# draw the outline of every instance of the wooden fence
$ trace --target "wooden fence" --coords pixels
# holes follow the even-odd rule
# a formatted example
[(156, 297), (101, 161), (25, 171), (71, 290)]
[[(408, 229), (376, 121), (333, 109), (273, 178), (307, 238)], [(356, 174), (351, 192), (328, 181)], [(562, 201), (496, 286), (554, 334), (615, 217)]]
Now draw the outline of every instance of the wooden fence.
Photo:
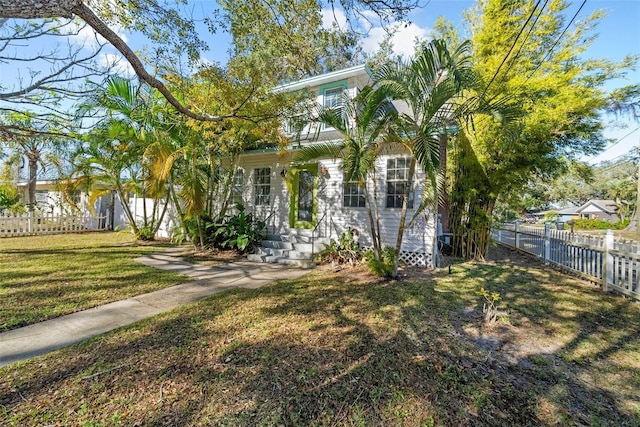
[(611, 230), (607, 230), (604, 236), (595, 236), (578, 234), (563, 230), (553, 230), (548, 223), (545, 228), (528, 227), (517, 224), (502, 225), (492, 228), (492, 238), (499, 243), (528, 253), (540, 258), (547, 264), (551, 264), (601, 285), (604, 291), (616, 291), (640, 301), (640, 286), (637, 279), (640, 274), (640, 243), (631, 240), (615, 239)]
[(46, 234), (52, 234), (73, 233), (87, 231), (98, 231), (107, 230), (109, 226), (108, 216), (93, 216), (89, 214), (44, 214), (31, 212), (22, 214), (6, 214), (0, 215), (0, 237), (7, 237)]

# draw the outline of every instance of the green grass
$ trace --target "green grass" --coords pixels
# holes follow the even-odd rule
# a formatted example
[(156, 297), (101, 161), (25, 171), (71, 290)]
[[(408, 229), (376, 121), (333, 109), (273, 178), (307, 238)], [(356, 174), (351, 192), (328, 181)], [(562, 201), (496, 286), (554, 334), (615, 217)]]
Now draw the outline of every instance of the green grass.
[[(406, 426), (455, 425), (640, 425), (640, 306), (621, 298), (602, 294), (596, 287), (518, 259), (516, 264), (454, 264), (451, 271), (413, 275), (399, 281), (381, 282), (360, 271), (317, 270), (297, 280), (276, 282), (256, 290), (232, 290), (42, 357), (0, 370), (0, 424), (21, 426), (42, 425), (333, 425), (348, 426), (373, 425)], [(498, 323), (490, 327), (482, 326), (480, 287), (500, 294)]]
[(187, 281), (186, 277), (144, 266), (132, 260), (136, 257), (161, 250), (157, 245), (139, 245), (131, 235), (122, 233), (85, 233), (0, 239), (0, 331), (12, 329), (88, 308), (148, 292)]

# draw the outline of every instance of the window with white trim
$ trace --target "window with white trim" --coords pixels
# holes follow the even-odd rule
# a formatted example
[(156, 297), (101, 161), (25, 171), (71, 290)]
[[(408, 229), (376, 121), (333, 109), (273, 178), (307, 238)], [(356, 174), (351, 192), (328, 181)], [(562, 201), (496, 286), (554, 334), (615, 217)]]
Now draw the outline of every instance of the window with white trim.
[(37, 203), (48, 203), (49, 201), (49, 194), (48, 190), (36, 190), (35, 194), (35, 198)]
[(350, 207), (361, 208), (366, 206), (366, 199), (365, 192), (363, 187), (359, 185), (357, 181), (347, 181), (346, 174), (343, 183), (343, 207)]
[(413, 208), (414, 204), (414, 195), (408, 180), (409, 173), (410, 159), (403, 157), (396, 158), (391, 158), (387, 160), (387, 175), (386, 208), (401, 208), (403, 203), (403, 199), (406, 191), (409, 190), (408, 199), (408, 208)]
[[(324, 90), (323, 103), (324, 108), (329, 108), (335, 110), (337, 114), (341, 116), (343, 113), (343, 94), (345, 89), (342, 85), (337, 87)], [(331, 129), (331, 127), (324, 124), (322, 124), (322, 129)]]
[(271, 168), (255, 168), (254, 171), (254, 200), (256, 206), (265, 205), (270, 205), (270, 192)]

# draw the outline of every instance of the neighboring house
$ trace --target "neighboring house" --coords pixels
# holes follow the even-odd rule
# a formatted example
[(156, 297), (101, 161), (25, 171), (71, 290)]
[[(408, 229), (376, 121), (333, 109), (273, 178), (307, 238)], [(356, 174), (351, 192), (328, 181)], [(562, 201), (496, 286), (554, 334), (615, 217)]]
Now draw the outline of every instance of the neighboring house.
[[(62, 213), (66, 213), (72, 209), (71, 205), (64, 195), (60, 188), (60, 183), (56, 180), (38, 180), (36, 183), (36, 190), (35, 197), (36, 209), (44, 213), (57, 215)], [(77, 191), (73, 195), (73, 202), (81, 210), (88, 210), (88, 197), (85, 193)], [(22, 180), (16, 183), (20, 195), (20, 199), (25, 205), (29, 203), (28, 185), (28, 181)]]
[[(267, 223), (269, 235), (278, 243), (267, 243), (262, 253), (255, 257), (267, 261), (286, 261), (287, 256), (306, 258), (297, 247), (288, 244), (303, 241), (307, 243), (319, 240), (335, 239), (343, 232), (356, 229), (362, 247), (372, 247), (364, 193), (356, 183), (346, 182), (341, 167), (341, 159), (324, 158), (302, 165), (293, 164), (297, 146), (321, 142), (339, 141), (343, 138), (336, 130), (312, 123), (303, 130), (301, 140), (291, 144), (285, 152), (276, 148), (245, 152), (240, 158), (235, 175), (232, 193), (236, 202), (244, 204), (245, 208)], [(402, 187), (408, 184), (413, 188), (407, 220), (411, 218), (421, 199), (424, 177), (417, 167), (415, 182), (407, 183), (408, 153), (398, 149), (380, 156), (376, 164), (377, 196), (383, 244), (395, 247), (402, 202)], [(362, 65), (305, 79), (275, 88), (282, 91), (309, 90), (319, 105), (340, 109), (344, 90), (353, 98), (362, 87), (372, 82), (366, 67)], [(429, 212), (405, 231), (400, 258), (409, 265), (431, 265), (436, 223), (433, 213)], [(280, 240), (288, 240), (287, 244), (282, 244)]]
[(620, 220), (618, 213), (619, 207), (615, 201), (611, 200), (605, 200), (591, 199), (583, 205), (576, 209), (576, 213), (580, 218), (591, 219), (599, 219), (611, 222), (616, 222)]
[(566, 222), (570, 220), (579, 218), (579, 214), (577, 212), (577, 207), (573, 206), (572, 207), (568, 207), (560, 210), (557, 212), (558, 216), (558, 221), (562, 222)]
[(553, 215), (557, 216), (557, 221), (564, 222), (574, 219), (601, 219), (606, 221), (615, 222), (620, 220), (618, 213), (619, 206), (612, 200), (601, 200), (593, 199), (578, 207), (573, 206), (558, 210), (551, 210), (538, 212), (530, 214), (541, 220), (546, 216)]

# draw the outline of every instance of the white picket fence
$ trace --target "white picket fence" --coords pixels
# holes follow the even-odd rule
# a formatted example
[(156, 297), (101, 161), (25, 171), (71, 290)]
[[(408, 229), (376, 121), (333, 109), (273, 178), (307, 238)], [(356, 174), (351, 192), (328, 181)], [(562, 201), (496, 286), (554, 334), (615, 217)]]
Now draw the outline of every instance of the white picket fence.
[(83, 214), (45, 214), (32, 212), (21, 214), (6, 214), (0, 215), (0, 237), (7, 237), (46, 234), (51, 234), (74, 233), (86, 231), (98, 231), (107, 230), (109, 225), (108, 215), (102, 216), (94, 216), (87, 213)]
[(640, 242), (614, 238), (612, 230), (607, 230), (604, 236), (597, 236), (577, 234), (570, 231), (551, 229), (549, 224), (544, 228), (522, 226), (518, 223), (495, 226), (492, 230), (492, 238), (499, 243), (528, 253), (540, 258), (546, 263), (551, 264), (601, 285), (604, 291), (616, 291), (640, 301), (640, 285), (638, 281), (640, 273)]

